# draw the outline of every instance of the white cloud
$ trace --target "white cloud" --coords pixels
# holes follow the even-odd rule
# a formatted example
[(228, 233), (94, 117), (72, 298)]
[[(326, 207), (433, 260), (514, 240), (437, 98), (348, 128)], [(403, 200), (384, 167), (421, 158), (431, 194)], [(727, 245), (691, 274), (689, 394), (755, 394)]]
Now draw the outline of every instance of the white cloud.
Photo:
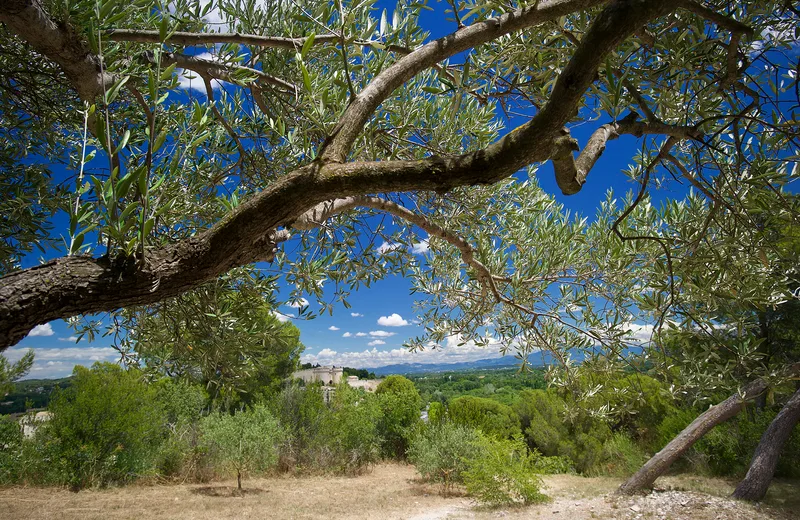
[(291, 318), (281, 313), (276, 311), (272, 311), (273, 316), (279, 321), (279, 322), (284, 323), (290, 320)]
[(405, 326), (409, 324), (407, 320), (403, 319), (398, 313), (394, 313), (389, 316), (383, 316), (378, 319), (377, 323), (382, 326), (395, 327)]
[(355, 312), (351, 312), (351, 317), (363, 317), (364, 315), (360, 313)]
[(38, 325), (31, 330), (27, 337), (45, 337), (55, 335), (51, 325), (48, 323), (42, 325)]
[(413, 352), (404, 348), (399, 348), (387, 350), (379, 350), (370, 344), (373, 348), (357, 352), (340, 352), (330, 349), (326, 349), (317, 354), (305, 354), (301, 356), (304, 363), (318, 363), (322, 365), (328, 365), (347, 366), (363, 368), (372, 368), (395, 364), (414, 363), (450, 363), (474, 361), (484, 359), (500, 357), (499, 349), (500, 343), (493, 340), (487, 347), (481, 347), (471, 341), (459, 346), (461, 339), (455, 335), (447, 338), (444, 345)]
[[(207, 94), (205, 83), (201, 77), (196, 73), (192, 71), (180, 68), (176, 68), (176, 73), (179, 84), (177, 88), (185, 90), (193, 90), (203, 95)], [(193, 56), (196, 58), (209, 61), (220, 61), (217, 56), (207, 52)], [(223, 83), (215, 79), (210, 81), (212, 90), (218, 90), (222, 88)]]
[(368, 343), (368, 346), (385, 345), (386, 343), (385, 341), (379, 340), (373, 340)]
[(394, 251), (403, 249), (403, 245), (399, 243), (391, 243), (384, 241), (381, 245), (376, 248), (377, 253), (382, 255)]
[(332, 325), (327, 329), (331, 331), (336, 331), (340, 330), (340, 328)]
[(369, 332), (369, 336), (374, 338), (377, 337), (390, 337), (396, 334), (395, 332), (389, 332), (381, 330), (377, 330), (375, 331), (371, 331)]
[(300, 298), (300, 299), (294, 302), (288, 303), (287, 304), (289, 307), (298, 308), (304, 307), (309, 305), (309, 301), (308, 300), (304, 298)]
[[(34, 364), (27, 378), (49, 378), (64, 377), (70, 375), (74, 366), (79, 365), (89, 366), (96, 361), (117, 362), (120, 357), (119, 352), (111, 347), (67, 347), (63, 348), (34, 348)], [(21, 347), (15, 347), (7, 350), (4, 354), (11, 363), (18, 361), (29, 349)]]
[(341, 336), (347, 338), (352, 337), (352, 334), (350, 332), (346, 332)]
[(76, 336), (70, 336), (66, 338), (61, 337), (57, 339), (60, 340), (58, 341), (77, 343), (79, 340), (80, 339)]
[(628, 323), (623, 325), (623, 329), (628, 332), (628, 339), (631, 341), (641, 343), (649, 343), (653, 334), (654, 326), (650, 324)]
[(411, 252), (414, 254), (418, 254), (422, 255), (426, 254), (429, 250), (429, 244), (428, 239), (425, 239), (420, 242), (412, 244)]
[(359, 332), (354, 335), (357, 337), (364, 337), (368, 335), (368, 334), (363, 332)]

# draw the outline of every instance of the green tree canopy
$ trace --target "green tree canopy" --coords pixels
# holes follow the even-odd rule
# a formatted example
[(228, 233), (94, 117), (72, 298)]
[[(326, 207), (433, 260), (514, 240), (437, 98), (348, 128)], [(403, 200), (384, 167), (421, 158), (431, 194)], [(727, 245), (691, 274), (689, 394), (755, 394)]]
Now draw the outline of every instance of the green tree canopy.
[(149, 307), (141, 307), (125, 312), (131, 326), (122, 346), (129, 356), (155, 372), (204, 384), (211, 398), (229, 407), (241, 402), (251, 404), (262, 396), (276, 392), (283, 381), (297, 369), (303, 348), (299, 330), (289, 322), (281, 322), (271, 309), (270, 302), (271, 293), (263, 294), (258, 273), (238, 273), (210, 283), (180, 296)]

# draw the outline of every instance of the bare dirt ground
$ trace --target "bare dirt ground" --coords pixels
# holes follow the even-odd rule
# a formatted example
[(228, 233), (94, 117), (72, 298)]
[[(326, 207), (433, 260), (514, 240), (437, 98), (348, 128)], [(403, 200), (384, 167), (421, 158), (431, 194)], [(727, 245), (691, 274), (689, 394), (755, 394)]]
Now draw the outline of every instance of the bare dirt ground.
[(448, 497), (439, 496), (437, 487), (421, 483), (412, 467), (398, 464), (383, 464), (361, 477), (279, 477), (246, 479), (244, 496), (236, 496), (234, 480), (210, 484), (154, 485), (137, 485), (113, 489), (84, 491), (76, 493), (56, 488), (0, 488), (0, 519), (184, 519), (352, 519), (404, 520), (473, 519), (541, 519), (564, 520), (600, 519), (639, 520), (800, 520), (800, 482), (778, 482), (773, 485), (764, 504), (757, 506), (729, 500), (732, 483), (723, 480), (698, 477), (670, 477), (657, 481), (659, 491), (645, 497), (619, 498), (610, 496), (620, 480), (562, 475), (545, 477), (546, 491), (552, 501), (522, 508), (484, 509), (458, 493)]

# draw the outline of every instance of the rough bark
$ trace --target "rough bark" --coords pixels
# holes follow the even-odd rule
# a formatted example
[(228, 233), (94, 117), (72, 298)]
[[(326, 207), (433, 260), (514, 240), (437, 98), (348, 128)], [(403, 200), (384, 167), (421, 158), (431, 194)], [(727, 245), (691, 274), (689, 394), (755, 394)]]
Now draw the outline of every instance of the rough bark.
[(631, 477), (618, 488), (617, 493), (629, 495), (651, 489), (656, 479), (667, 471), (669, 467), (707, 433), (717, 425), (737, 415), (743, 408), (745, 403), (766, 391), (768, 384), (762, 379), (758, 379), (745, 386), (738, 392), (721, 403), (710, 408), (699, 416), (659, 452), (646, 463)]
[(766, 494), (774, 474), (782, 449), (789, 438), (793, 429), (800, 419), (800, 390), (799, 388), (777, 415), (764, 433), (756, 450), (745, 478), (737, 486), (732, 496), (738, 499), (753, 501), (762, 500)]
[(109, 87), (113, 84), (113, 77), (107, 74), (101, 73), (100, 60), (90, 52), (82, 39), (68, 27), (58, 24), (46, 13), (39, 0), (3, 0), (0, 4), (0, 23), (4, 24), (13, 32), (25, 40), (40, 54), (55, 62), (61, 67), (71, 84), (77, 91), (82, 100), (90, 102), (103, 92), (104, 86)]

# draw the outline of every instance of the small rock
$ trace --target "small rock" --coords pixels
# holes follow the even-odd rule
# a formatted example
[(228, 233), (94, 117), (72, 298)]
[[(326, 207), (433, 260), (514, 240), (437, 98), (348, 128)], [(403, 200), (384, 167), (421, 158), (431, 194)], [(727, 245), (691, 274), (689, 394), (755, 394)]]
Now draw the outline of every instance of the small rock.
[(630, 510), (635, 511), (633, 512), (638, 512), (642, 509), (637, 505), (632, 505), (634, 506), (630, 506)]

